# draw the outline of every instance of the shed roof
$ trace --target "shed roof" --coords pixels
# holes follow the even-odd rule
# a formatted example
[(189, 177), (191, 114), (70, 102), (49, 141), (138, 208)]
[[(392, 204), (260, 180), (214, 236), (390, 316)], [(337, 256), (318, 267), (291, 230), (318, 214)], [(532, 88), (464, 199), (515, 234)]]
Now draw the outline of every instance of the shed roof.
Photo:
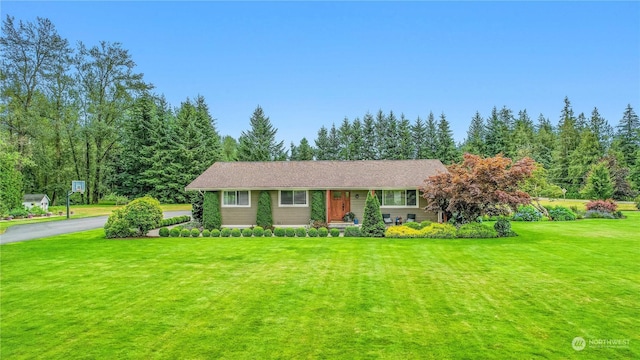
[(23, 202), (40, 202), (43, 198), (47, 197), (45, 198), (49, 199), (47, 195), (45, 194), (25, 194), (23, 197)]
[(273, 189), (389, 189), (416, 188), (422, 185), (425, 179), (433, 175), (447, 171), (445, 167), (439, 160), (424, 159), (422, 160), (372, 160), (350, 161), (286, 161), (264, 162), (216, 162), (186, 187), (186, 190)]

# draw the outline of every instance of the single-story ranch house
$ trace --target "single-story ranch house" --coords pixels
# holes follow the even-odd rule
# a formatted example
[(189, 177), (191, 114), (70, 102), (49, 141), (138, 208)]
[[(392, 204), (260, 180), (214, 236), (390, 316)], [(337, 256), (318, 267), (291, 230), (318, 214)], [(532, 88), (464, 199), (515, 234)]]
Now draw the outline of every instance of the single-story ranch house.
[(441, 214), (423, 211), (427, 203), (418, 190), (427, 177), (448, 171), (439, 160), (363, 160), (359, 161), (287, 161), (265, 162), (216, 162), (186, 187), (186, 191), (219, 191), (222, 222), (223, 226), (246, 227), (256, 223), (257, 205), (260, 192), (266, 190), (271, 194), (274, 226), (309, 225), (311, 213), (311, 192), (317, 190), (325, 191), (327, 222), (342, 222), (346, 213), (353, 212), (356, 218), (362, 220), (367, 191), (374, 191), (380, 201), (382, 214), (389, 214), (392, 219), (400, 218), (404, 219), (413, 218), (419, 222), (424, 220), (441, 221)]

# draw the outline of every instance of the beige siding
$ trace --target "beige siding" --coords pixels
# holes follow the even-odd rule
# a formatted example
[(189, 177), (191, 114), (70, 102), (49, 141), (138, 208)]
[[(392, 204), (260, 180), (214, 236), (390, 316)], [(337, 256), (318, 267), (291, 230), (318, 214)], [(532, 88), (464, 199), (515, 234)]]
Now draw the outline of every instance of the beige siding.
[[(222, 226), (225, 227), (243, 225), (241, 226), (255, 225), (257, 210), (257, 205), (260, 191), (251, 191), (251, 207), (221, 207)], [(220, 197), (220, 204), (222, 204), (222, 197)], [(222, 196), (222, 190), (218, 193)]]
[[(310, 206), (304, 207), (280, 207), (278, 199), (278, 191), (269, 191), (272, 201), (272, 209), (274, 226), (283, 225), (305, 225), (309, 223), (310, 215)], [(248, 226), (255, 225), (257, 214), (257, 207), (260, 191), (255, 190), (251, 192), (251, 207), (221, 207), (222, 222), (223, 226), (229, 227), (234, 226)]]
[(272, 205), (274, 226), (289, 225), (307, 225), (310, 221), (310, 215), (311, 209), (310, 205), (311, 199), (311, 191), (308, 192), (308, 203), (306, 207), (279, 207), (278, 191), (270, 191), (272, 199)]
[[(381, 207), (381, 212), (384, 214), (390, 214), (392, 219), (398, 217), (402, 217), (405, 222), (408, 214), (416, 214), (416, 221), (419, 222), (427, 220), (436, 222), (438, 219), (437, 213), (431, 212), (426, 212), (424, 209), (427, 204), (425, 199), (419, 196), (419, 208), (412, 207), (400, 208), (389, 208)], [(360, 221), (361, 224), (364, 214), (364, 209), (367, 193), (367, 191), (361, 190), (356, 190), (351, 192), (351, 210)], [(358, 195), (358, 199), (354, 198), (357, 193)]]

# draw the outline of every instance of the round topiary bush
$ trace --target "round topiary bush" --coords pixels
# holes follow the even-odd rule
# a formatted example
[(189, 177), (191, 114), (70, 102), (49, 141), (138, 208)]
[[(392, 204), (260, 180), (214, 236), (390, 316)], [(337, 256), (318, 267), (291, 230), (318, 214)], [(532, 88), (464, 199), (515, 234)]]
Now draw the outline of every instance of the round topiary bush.
[(301, 227), (300, 228), (296, 228), (295, 231), (297, 237), (305, 237), (307, 236), (307, 232), (305, 228)]
[(295, 237), (295, 235), (296, 233), (294, 228), (285, 228), (285, 233), (286, 237)]
[(278, 237), (284, 237), (286, 232), (284, 228), (275, 228), (274, 233), (275, 236)]
[(147, 234), (149, 230), (157, 228), (163, 217), (162, 209), (161, 209), (159, 201), (151, 197), (147, 196), (133, 200), (124, 207), (124, 217), (129, 223), (131, 228), (135, 229), (136, 233), (136, 236), (143, 236)]
[(542, 217), (541, 213), (531, 205), (523, 206), (521, 204), (518, 208), (512, 219), (512, 220), (517, 221), (525, 221), (529, 222), (536, 221), (540, 221)]
[(202, 236), (205, 237), (210, 237), (210, 231), (208, 229), (204, 229), (202, 232)]
[(240, 237), (241, 235), (242, 234), (240, 229), (236, 228), (235, 228), (231, 230), (231, 236), (234, 237)]
[[(346, 227), (344, 233), (344, 237), (361, 237), (362, 235), (360, 229), (360, 227), (356, 226), (348, 226), (350, 227)], [(413, 222), (408, 223), (411, 224), (413, 224)]]
[(553, 221), (571, 221), (576, 220), (576, 215), (574, 212), (567, 208), (562, 206), (558, 206), (554, 207), (547, 207), (549, 215)]
[(242, 230), (242, 237), (252, 237), (253, 233), (252, 229), (248, 228), (246, 228)]
[(321, 237), (327, 237), (329, 232), (327, 228), (326, 227), (322, 227), (318, 229), (318, 236)]
[(311, 237), (318, 237), (318, 229), (314, 228), (310, 228), (308, 231), (308, 236)]
[(214, 230), (211, 230), (210, 236), (213, 237), (220, 237), (221, 231), (217, 229), (212, 229)]
[(176, 228), (172, 228), (169, 233), (170, 237), (179, 237), (180, 235), (180, 229)]
[(330, 229), (331, 238), (332, 237), (339, 237), (340, 233), (340, 230), (336, 228), (334, 228)]
[(257, 226), (253, 228), (253, 236), (258, 237), (262, 237), (264, 234), (264, 229), (262, 227), (258, 226)]
[(192, 232), (188, 229), (182, 229), (181, 232), (181, 237), (190, 237), (191, 233)]
[(159, 229), (159, 236), (162, 237), (168, 237), (170, 232), (168, 228), (167, 227), (163, 227)]
[(509, 221), (505, 219), (501, 218), (494, 224), (494, 228), (496, 231), (499, 237), (507, 237), (512, 235), (511, 229), (511, 225)]
[(227, 228), (223, 228), (220, 233), (220, 236), (223, 237), (230, 237), (231, 233), (231, 229)]
[(199, 237), (200, 235), (200, 230), (195, 228), (191, 230), (191, 237)]
[(105, 233), (106, 238), (124, 238), (133, 236), (134, 232), (131, 228), (129, 221), (125, 217), (125, 213), (124, 209), (117, 209), (112, 212), (107, 221), (104, 227)]
[(270, 229), (266, 229), (264, 232), (264, 237), (272, 237), (272, 230)]

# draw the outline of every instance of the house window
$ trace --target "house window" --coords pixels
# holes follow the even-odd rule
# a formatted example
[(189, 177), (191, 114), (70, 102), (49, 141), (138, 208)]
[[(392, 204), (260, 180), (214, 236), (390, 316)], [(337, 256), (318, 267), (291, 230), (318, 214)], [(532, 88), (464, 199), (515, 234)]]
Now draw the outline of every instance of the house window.
[(281, 190), (279, 193), (279, 205), (283, 207), (306, 207), (308, 203), (308, 192), (305, 190)]
[(417, 194), (417, 190), (383, 190), (375, 192), (378, 197), (382, 207), (418, 207)]
[(226, 207), (251, 207), (250, 200), (250, 191), (245, 190), (243, 191), (223, 191), (223, 201), (222, 205)]

